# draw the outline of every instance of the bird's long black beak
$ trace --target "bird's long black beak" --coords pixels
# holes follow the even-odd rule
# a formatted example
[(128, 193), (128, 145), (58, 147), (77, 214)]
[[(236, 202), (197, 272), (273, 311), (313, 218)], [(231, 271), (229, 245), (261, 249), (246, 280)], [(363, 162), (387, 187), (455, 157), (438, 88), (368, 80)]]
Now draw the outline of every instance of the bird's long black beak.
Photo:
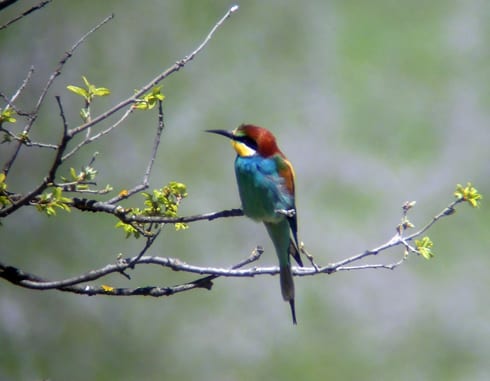
[(213, 133), (216, 134), (221, 135), (233, 140), (235, 139), (235, 137), (231, 131), (223, 130), (205, 130), (205, 132)]

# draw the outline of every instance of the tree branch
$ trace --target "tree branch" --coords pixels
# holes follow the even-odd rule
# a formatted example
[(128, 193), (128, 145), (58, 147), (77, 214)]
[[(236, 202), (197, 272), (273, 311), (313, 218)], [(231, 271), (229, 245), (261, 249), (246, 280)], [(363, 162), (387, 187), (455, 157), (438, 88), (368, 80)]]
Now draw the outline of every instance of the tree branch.
[[(39, 114), (39, 111), (43, 103), (48, 91), (52, 85), (54, 81), (61, 73), (62, 68), (73, 54), (74, 52), (89, 36), (114, 17), (113, 14), (107, 17), (81, 37), (62, 57), (54, 71), (49, 78), (37, 101), (34, 111), (30, 113), (29, 122), (24, 129), (23, 135), (28, 136), (31, 129)], [(4, 174), (7, 175), (15, 161), (23, 145), (23, 141), (18, 141), (15, 149), (10, 159), (6, 164), (3, 169)]]
[[(80, 132), (85, 131), (127, 105), (134, 103), (153, 86), (171, 74), (177, 71), (194, 58), (208, 43), (216, 31), (232, 14), (238, 10), (238, 6), (233, 6), (226, 13), (213, 27), (204, 40), (190, 55), (185, 57), (156, 77), (132, 96), (102, 114), (79, 127), (69, 130), (67, 128), (66, 120), (63, 120), (64, 131), (61, 145), (50, 147), (56, 149), (56, 156), (48, 173), (43, 182), (25, 195), (13, 195), (10, 200), (16, 200), (12, 204), (0, 210), (0, 218), (8, 216), (40, 195), (55, 180), (54, 176), (58, 167), (75, 153), (84, 145), (94, 141), (110, 132), (123, 122), (132, 111), (132, 107), (128, 109), (121, 119), (111, 126), (92, 137), (88, 136), (71, 151), (65, 155), (66, 146), (71, 139)], [(29, 114), (29, 122), (22, 133), (27, 137), (37, 117), (46, 95), (54, 80), (61, 72), (62, 68), (78, 46), (84, 42), (90, 35), (115, 16), (110, 15), (80, 38), (65, 54), (60, 61), (57, 67), (48, 80), (38, 100), (34, 111)], [(151, 170), (159, 146), (161, 134), (164, 128), (162, 105), (159, 101), (159, 118), (158, 127), (150, 160), (142, 182), (129, 191), (121, 193), (104, 204), (98, 204), (99, 211), (109, 212), (110, 205), (141, 191), (148, 187)], [(12, 155), (3, 168), (3, 174), (8, 174), (26, 140), (22, 139), (17, 141), (17, 145)], [(82, 210), (90, 210), (89, 207), (95, 205), (90, 201), (80, 203), (74, 198), (74, 206), (82, 206)], [(124, 213), (119, 209), (113, 209), (113, 214), (120, 216), (124, 221), (128, 221)], [(59, 99), (57, 104), (61, 107)]]
[[(42, 8), (46, 5), (52, 1), (53, 0), (43, 0), (41, 2), (20, 14), (20, 15), (9, 21), (5, 24), (1, 26), (0, 27), (0, 31), (6, 28), (15, 22), (19, 20), (33, 12)], [(0, 2), (0, 11), (16, 2), (18, 0), (3, 0), (1, 1)]]
[(158, 150), (160, 143), (161, 137), (164, 127), (163, 103), (160, 99), (158, 102), (158, 125), (153, 144), (152, 152), (141, 184), (137, 185), (126, 193), (117, 195), (117, 196), (107, 201), (108, 204), (114, 204), (135, 194), (139, 192), (148, 188), (149, 184), (149, 180), (151, 172)]
[(226, 13), (213, 27), (201, 44), (189, 55), (180, 60), (160, 74), (155, 77), (132, 96), (122, 101), (110, 109), (88, 122), (69, 131), (69, 135), (73, 136), (81, 132), (107, 118), (121, 109), (138, 101), (141, 96), (148, 92), (151, 88), (173, 73), (178, 71), (182, 68), (189, 62), (194, 59), (197, 54), (206, 46), (216, 31), (224, 22), (227, 19), (238, 10), (238, 6), (234, 4)]
[[(12, 283), (21, 287), (39, 290), (56, 289), (62, 291), (88, 295), (102, 295), (125, 296), (134, 295), (159, 296), (166, 296), (196, 288), (211, 288), (213, 280), (218, 277), (250, 277), (279, 274), (279, 266), (242, 268), (258, 260), (264, 251), (261, 247), (257, 247), (248, 258), (229, 268), (221, 267), (205, 267), (188, 264), (176, 258), (144, 255), (156, 239), (157, 234), (147, 238), (144, 246), (138, 255), (130, 258), (118, 258), (115, 264), (110, 264), (74, 277), (56, 281), (51, 281), (39, 276), (0, 262), (0, 277)], [(293, 267), (291, 272), (295, 276), (316, 276), (322, 274), (330, 275), (337, 272), (372, 269), (388, 269), (392, 270), (405, 261), (410, 253), (420, 255), (416, 248), (411, 247), (407, 250), (408, 243), (423, 234), (442, 218), (452, 215), (457, 205), (465, 201), (463, 198), (458, 198), (432, 218), (430, 222), (414, 233), (405, 237), (403, 234), (406, 228), (400, 229), (400, 225), (397, 226), (397, 234), (386, 242), (375, 248), (367, 250), (345, 259), (325, 266)], [(87, 285), (82, 287), (82, 284), (100, 279), (110, 274), (118, 272), (130, 279), (126, 271), (134, 268), (138, 265), (155, 265), (177, 271), (207, 276), (188, 283), (164, 287), (155, 286), (131, 288), (115, 288), (107, 285), (97, 286)], [(400, 245), (405, 248), (402, 258), (396, 261), (388, 263), (349, 265), (370, 256), (377, 254)], [(212, 213), (205, 215), (175, 219), (181, 222), (190, 222), (227, 216), (227, 211)]]

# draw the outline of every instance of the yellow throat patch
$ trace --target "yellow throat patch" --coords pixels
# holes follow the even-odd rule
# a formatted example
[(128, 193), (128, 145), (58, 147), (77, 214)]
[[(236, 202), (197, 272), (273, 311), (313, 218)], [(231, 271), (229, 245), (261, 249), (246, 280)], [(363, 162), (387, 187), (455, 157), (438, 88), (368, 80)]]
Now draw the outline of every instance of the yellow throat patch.
[(231, 142), (232, 146), (239, 156), (244, 157), (252, 156), (257, 153), (256, 152), (256, 151), (245, 144), (244, 143), (233, 140), (231, 140)]

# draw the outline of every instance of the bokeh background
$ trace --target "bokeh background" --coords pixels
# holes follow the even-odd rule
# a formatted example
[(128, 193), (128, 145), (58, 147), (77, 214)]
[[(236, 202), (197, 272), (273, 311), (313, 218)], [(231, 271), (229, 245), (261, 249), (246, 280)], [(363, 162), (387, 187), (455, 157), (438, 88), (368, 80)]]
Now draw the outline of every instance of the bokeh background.
[[(296, 170), (300, 236), (321, 265), (338, 260), (385, 242), (393, 235), (404, 200), (418, 200), (410, 218), (419, 228), (452, 201), (455, 184), (470, 181), (489, 198), (490, 90), (490, 3), (483, 1), (311, 1), (237, 1), (241, 9), (221, 28), (200, 56), (164, 82), (166, 126), (150, 185), (155, 188), (174, 180), (187, 183), (189, 196), (182, 205), (181, 214), (190, 215), (240, 206), (233, 173), (234, 154), (226, 140), (202, 132), (211, 128), (233, 128), (245, 121), (272, 129)], [(217, 280), (212, 291), (198, 290), (167, 298), (84, 297), (52, 291), (37, 293), (0, 282), (0, 380), (320, 380), (488, 380), (490, 376), (489, 213), (485, 198), (479, 210), (462, 204), (455, 215), (439, 222), (430, 232), (436, 256), (431, 262), (414, 256), (394, 271), (370, 270), (296, 279), (298, 326), (292, 326), (287, 303), (281, 301), (277, 277)], [(62, 128), (53, 95), (61, 96), (71, 128), (79, 124), (80, 99), (66, 90), (68, 84), (82, 85), (81, 75), (113, 91), (109, 97), (98, 99), (92, 109), (95, 115), (120, 101), (195, 48), (232, 4), (226, 1), (111, 1), (55, 2), (0, 32), (0, 91), (13, 95), (32, 64), (36, 71), (19, 104), (30, 110), (63, 53), (84, 33), (113, 11), (116, 18), (87, 40), (66, 65), (51, 91), (31, 139), (56, 143)], [(124, 239), (111, 217), (74, 212), (50, 218), (25, 208), (4, 221), (0, 231), (0, 260), (50, 278), (60, 279), (114, 262), (117, 254), (134, 255), (144, 242)], [(263, 227), (242, 217), (194, 224), (186, 231), (176, 232), (169, 226), (151, 250), (151, 255), (170, 256), (196, 265), (229, 266), (243, 260), (258, 243), (266, 248), (260, 265), (275, 265), (275, 254)], [(138, 184), (146, 167), (156, 126), (156, 113), (135, 113), (121, 129), (87, 148), (66, 167), (84, 167), (97, 150), (98, 185), (111, 184), (116, 191)], [(22, 192), (43, 178), (50, 158), (43, 150), (23, 150), (9, 178), (9, 189)], [(157, 268), (136, 268), (130, 281), (116, 275), (103, 282), (116, 286), (173, 285), (194, 277)], [(0, 25), (37, 2), (22, 1), (0, 13)], [(375, 257), (375, 262), (394, 262), (403, 254), (399, 248)], [(2, 166), (10, 147), (0, 144)], [(129, 204), (137, 205), (141, 200), (136, 196)]]

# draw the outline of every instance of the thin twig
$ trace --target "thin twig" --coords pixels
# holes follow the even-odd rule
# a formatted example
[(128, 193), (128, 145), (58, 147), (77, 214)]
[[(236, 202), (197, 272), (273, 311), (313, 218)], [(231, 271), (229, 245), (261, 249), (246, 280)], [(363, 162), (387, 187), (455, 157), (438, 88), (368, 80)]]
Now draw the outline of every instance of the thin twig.
[[(42, 1), (38, 4), (25, 11), (21, 14), (0, 27), (0, 31), (6, 28), (15, 22), (19, 20), (33, 12), (42, 8), (46, 5), (52, 1), (53, 0), (46, 0)], [(6, 4), (9, 5), (11, 4)]]
[(27, 138), (22, 137), (15, 134), (9, 130), (3, 127), (0, 127), (0, 131), (3, 132), (11, 138), (12, 140), (21, 141), (25, 146), (30, 147), (44, 148), (53, 149), (57, 149), (57, 145), (48, 143), (34, 142), (31, 141)]
[(371, 264), (353, 267), (347, 267), (348, 264), (362, 260), (366, 257), (376, 255), (383, 251), (384, 251), (393, 247), (403, 245), (412, 252), (416, 252), (418, 251), (407, 243), (409, 242), (425, 233), (429, 229), (439, 220), (444, 217), (450, 216), (454, 211), (455, 206), (460, 203), (464, 202), (464, 199), (460, 198), (452, 202), (438, 214), (432, 218), (432, 220), (423, 227), (414, 233), (405, 237), (398, 233), (385, 243), (373, 249), (368, 250), (332, 264), (320, 268), (318, 271), (325, 273), (331, 273), (339, 271), (369, 268), (387, 268), (391, 269), (396, 267), (397, 263), (386, 265), (381, 265)]
[[(62, 57), (54, 71), (49, 78), (39, 97), (33, 112), (29, 115), (31, 115), (29, 122), (24, 129), (23, 134), (28, 135), (39, 114), (39, 110), (43, 103), (46, 96), (54, 81), (61, 73), (62, 68), (75, 51), (89, 36), (114, 17), (113, 14), (107, 17), (81, 37)], [(4, 167), (3, 172), (7, 175), (16, 159), (23, 145), (23, 143), (19, 141), (10, 159)]]
[(26, 76), (21, 85), (12, 96), (9, 100), (4, 94), (0, 93), (0, 95), (6, 102), (9, 106), (13, 108), (16, 113), (18, 113), (18, 112), (15, 107), (14, 103), (16, 99), (22, 92), (27, 85), (31, 78), (33, 73), (34, 73), (34, 66), (31, 66)]
[(213, 27), (207, 36), (203, 41), (191, 54), (176, 62), (176, 63), (154, 78), (134, 94), (92, 120), (69, 131), (70, 136), (73, 136), (81, 132), (107, 118), (121, 109), (138, 101), (139, 98), (150, 90), (154, 86), (173, 73), (178, 71), (182, 68), (198, 54), (206, 45), (210, 40), (216, 31), (224, 22), (227, 19), (238, 10), (238, 6), (236, 5), (230, 8), (226, 13)]
[(128, 266), (130, 268), (134, 268), (134, 267), (143, 256), (153, 243), (158, 236), (161, 231), (161, 227), (159, 227), (157, 231), (153, 234), (153, 236), (146, 237), (146, 243), (144, 247), (139, 254), (133, 259), (129, 261)]
[(37, 117), (40, 108), (45, 98), (47, 93), (55, 79), (60, 75), (63, 67), (66, 63), (72, 56), (77, 48), (86, 41), (88, 37), (99, 29), (108, 22), (114, 18), (114, 14), (111, 14), (104, 19), (86, 33), (67, 51), (65, 53), (59, 62), (58, 65), (48, 80), (38, 100), (34, 111), (34, 115), (26, 129), (29, 130)]
[(69, 152), (63, 156), (63, 161), (67, 160), (77, 152), (84, 146), (97, 140), (111, 132), (125, 121), (129, 115), (133, 112), (133, 108), (128, 108), (120, 119), (110, 126), (94, 135), (90, 136), (88, 135)]
[[(165, 126), (164, 121), (163, 104), (163, 100), (158, 100), (158, 115), (157, 132), (156, 132), (153, 144), (151, 156), (148, 163), (147, 168), (145, 172), (143, 180), (143, 184), (147, 185), (149, 184), (149, 180), (154, 163), (158, 150), (160, 144), (161, 138), (162, 133)], [(113, 202), (118, 202), (117, 200)]]
[(59, 109), (63, 127), (63, 136), (66, 137), (68, 129), (68, 125), (66, 119), (61, 101), (61, 100), (60, 96), (55, 96)]
[(456, 205), (465, 201), (463, 198), (458, 198), (447, 206), (447, 207), (438, 214), (435, 216), (433, 218), (429, 223), (424, 226), (421, 230), (406, 237), (405, 236), (405, 240), (410, 241), (415, 238), (419, 236), (425, 232), (429, 229), (440, 219), (451, 215), (454, 213), (454, 209)]
[(233, 5), (223, 17), (217, 22), (203, 41), (190, 55), (186, 57), (182, 60), (177, 62), (178, 65), (183, 66), (188, 62), (194, 59), (194, 58), (206, 45), (211, 39), (218, 28), (234, 13), (239, 9), (239, 5)]
[(128, 198), (134, 194), (148, 188), (149, 184), (149, 180), (152, 168), (157, 154), (161, 139), (161, 135), (163, 131), (164, 127), (163, 103), (160, 99), (158, 102), (158, 120), (157, 129), (154, 140), (153, 145), (152, 151), (143, 179), (142, 183), (134, 187), (123, 194), (122, 193), (111, 199), (106, 202), (109, 204), (114, 204), (124, 199)]
[(60, 97), (56, 96), (56, 100), (58, 104), (63, 125), (63, 133), (60, 144), (58, 145), (55, 157), (52, 163), (47, 175), (39, 185), (33, 190), (8, 207), (0, 210), (0, 217), (6, 217), (21, 207), (27, 204), (35, 197), (42, 193), (55, 179), (57, 170), (58, 170), (62, 162), (62, 156), (67, 146), (70, 139), (67, 134), (68, 127), (61, 102)]

